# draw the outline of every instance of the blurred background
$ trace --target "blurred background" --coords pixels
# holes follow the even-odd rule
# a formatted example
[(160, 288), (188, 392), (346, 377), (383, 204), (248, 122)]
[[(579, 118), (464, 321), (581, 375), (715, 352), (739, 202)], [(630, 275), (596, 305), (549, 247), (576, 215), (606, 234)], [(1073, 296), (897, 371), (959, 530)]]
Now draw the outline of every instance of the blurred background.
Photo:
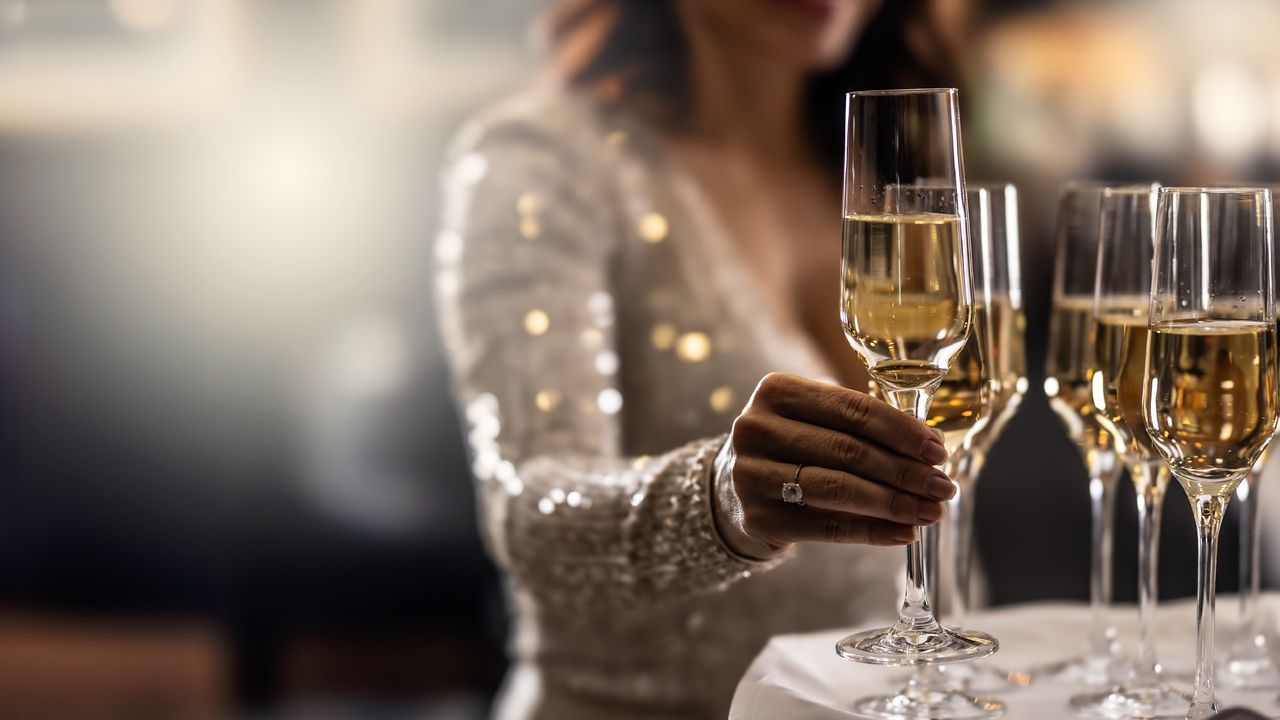
[[(467, 115), (531, 79), (540, 56), (531, 24), (544, 0), (0, 0), (0, 717), (483, 717), (503, 670), (504, 617), (499, 583), (479, 540), (465, 452), (451, 403), (430, 300), (438, 166), (448, 135)], [(951, 13), (970, 81), (962, 93), (969, 179), (1012, 180), (1021, 188), (1031, 393), (995, 451), (978, 491), (979, 543), (994, 603), (1087, 596), (1088, 508), (1084, 470), (1039, 393), (1057, 187), (1066, 179), (1160, 180), (1166, 183), (1280, 181), (1280, 4), (1274, 0), (1039, 2), (937, 0), (937, 12)], [(1161, 569), (1165, 597), (1195, 594), (1191, 519), (1176, 483), (1169, 491)], [(1132, 491), (1125, 485), (1117, 519), (1117, 599), (1133, 601), (1136, 547)], [(1225, 531), (1220, 587), (1235, 589), (1235, 532)]]

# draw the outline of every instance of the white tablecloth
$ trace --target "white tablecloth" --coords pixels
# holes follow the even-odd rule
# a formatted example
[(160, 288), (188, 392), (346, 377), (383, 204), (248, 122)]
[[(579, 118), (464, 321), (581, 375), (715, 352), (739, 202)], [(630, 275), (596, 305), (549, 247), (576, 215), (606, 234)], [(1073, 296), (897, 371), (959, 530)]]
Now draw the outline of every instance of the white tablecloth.
[[(837, 657), (833, 645), (856, 627), (809, 634), (773, 637), (753, 663), (738, 685), (729, 716), (731, 720), (810, 720), (857, 717), (847, 709), (857, 698), (885, 694), (904, 684), (906, 669), (861, 665)], [(1000, 670), (1024, 672), (1080, 652), (1088, 625), (1088, 607), (1078, 603), (1038, 603), (973, 614), (964, 626), (994, 634), (1002, 644), (998, 654), (978, 662)], [(1194, 599), (1162, 604), (1158, 618), (1158, 654), (1174, 684), (1189, 690), (1194, 661)], [(1067, 706), (1068, 699), (1083, 688), (1033, 681), (1030, 686), (991, 694), (1007, 702), (1006, 718), (1044, 720), (1073, 717)], [(1280, 717), (1280, 703), (1277, 692), (1253, 693), (1232, 692), (1219, 688), (1219, 707), (1246, 706), (1271, 717)], [(1224, 595), (1218, 598), (1217, 647), (1220, 655), (1234, 633), (1238, 598)], [(1118, 606), (1113, 612), (1126, 652), (1132, 652), (1136, 641), (1137, 613), (1132, 606)], [(1277, 618), (1280, 596), (1268, 594), (1261, 601), (1267, 618)]]

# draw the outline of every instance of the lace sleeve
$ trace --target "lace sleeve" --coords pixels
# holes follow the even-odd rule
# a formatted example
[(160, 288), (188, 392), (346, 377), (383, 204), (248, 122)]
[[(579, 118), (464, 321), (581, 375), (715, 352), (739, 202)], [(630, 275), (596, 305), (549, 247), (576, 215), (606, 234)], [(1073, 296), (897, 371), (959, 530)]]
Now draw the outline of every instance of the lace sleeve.
[(486, 538), (492, 553), (518, 585), (543, 601), (565, 605), (607, 602), (617, 605), (637, 605), (718, 588), (764, 565), (732, 554), (714, 527), (710, 504), (715, 457), (726, 437), (704, 438), (657, 456), (624, 457), (620, 446), (626, 410), (616, 379), (619, 361), (615, 350), (609, 272), (612, 250), (629, 232), (612, 214), (608, 188), (588, 182), (580, 167), (555, 141), (520, 126), (463, 138), (445, 175), (444, 224), (436, 245), (437, 287), (444, 333), (464, 414)]

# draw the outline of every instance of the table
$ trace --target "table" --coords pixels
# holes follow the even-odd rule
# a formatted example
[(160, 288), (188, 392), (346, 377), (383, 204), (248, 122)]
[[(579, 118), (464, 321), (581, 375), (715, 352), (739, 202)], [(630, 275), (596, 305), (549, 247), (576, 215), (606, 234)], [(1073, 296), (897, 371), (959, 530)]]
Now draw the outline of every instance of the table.
[[(771, 639), (746, 672), (736, 690), (729, 716), (730, 720), (821, 720), (858, 717), (847, 709), (856, 698), (884, 694), (903, 684), (905, 669), (860, 665), (835, 656), (834, 644), (856, 627), (807, 634), (778, 636)], [(995, 634), (1002, 646), (993, 657), (975, 662), (1005, 671), (1022, 672), (1081, 652), (1088, 624), (1088, 606), (1076, 603), (1035, 603), (976, 613), (963, 625)], [(1194, 598), (1161, 604), (1158, 614), (1158, 654), (1174, 684), (1189, 690), (1194, 663)], [(1007, 702), (1006, 718), (1045, 720), (1073, 718), (1066, 701), (1081, 688), (1034, 681), (1027, 687), (992, 693)], [(1233, 692), (1219, 688), (1219, 707), (1247, 706), (1270, 717), (1280, 717), (1280, 694), (1273, 692)], [(1237, 616), (1238, 598), (1224, 594), (1218, 598), (1217, 647), (1221, 653), (1232, 637)], [(1118, 606), (1113, 612), (1125, 650), (1131, 653), (1136, 644), (1137, 614), (1134, 606)], [(1280, 603), (1280, 595), (1267, 593), (1260, 604), (1272, 630)]]

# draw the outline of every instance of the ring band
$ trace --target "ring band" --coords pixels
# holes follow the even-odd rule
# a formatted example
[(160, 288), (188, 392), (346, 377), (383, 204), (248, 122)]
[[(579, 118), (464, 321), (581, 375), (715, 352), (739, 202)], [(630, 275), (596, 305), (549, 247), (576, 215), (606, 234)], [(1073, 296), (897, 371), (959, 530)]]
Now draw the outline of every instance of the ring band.
[(783, 483), (781, 496), (784, 502), (800, 505), (804, 505), (803, 500), (803, 491), (798, 481), (799, 481), (801, 471), (804, 466), (803, 464), (797, 464), (796, 468), (792, 481)]

